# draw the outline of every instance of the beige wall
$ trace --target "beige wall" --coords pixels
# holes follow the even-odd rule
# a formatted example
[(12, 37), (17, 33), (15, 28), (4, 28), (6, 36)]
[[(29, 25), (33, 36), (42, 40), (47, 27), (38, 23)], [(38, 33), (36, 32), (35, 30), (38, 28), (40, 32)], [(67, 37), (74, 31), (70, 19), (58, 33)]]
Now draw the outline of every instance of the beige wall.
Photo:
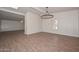
[(25, 34), (29, 34), (41, 32), (41, 23), (40, 16), (39, 15), (32, 12), (27, 12), (27, 14), (25, 16)]
[(24, 24), (19, 21), (6, 20), (1, 20), (1, 31), (13, 31), (20, 30), (24, 30), (24, 27), (23, 29), (24, 26), (22, 25)]
[(0, 33), (1, 31), (1, 19), (0, 21)]
[[(43, 20), (42, 21), (42, 27), (44, 32), (55, 33), (65, 35), (74, 36), (79, 37), (79, 11), (77, 10), (73, 10), (75, 11), (68, 11), (64, 12), (54, 13), (54, 15), (55, 17), (51, 19)], [(55, 28), (58, 27), (58, 29)], [(57, 20), (57, 25), (56, 23)]]
[(29, 34), (41, 32), (46, 32), (59, 34), (71, 36), (79, 37), (79, 11), (78, 10), (74, 10), (72, 11), (68, 11), (56, 13), (52, 13), (54, 14), (54, 18), (50, 19), (40, 19), (40, 16), (36, 14), (31, 12), (27, 12), (27, 14), (25, 16), (25, 34)]

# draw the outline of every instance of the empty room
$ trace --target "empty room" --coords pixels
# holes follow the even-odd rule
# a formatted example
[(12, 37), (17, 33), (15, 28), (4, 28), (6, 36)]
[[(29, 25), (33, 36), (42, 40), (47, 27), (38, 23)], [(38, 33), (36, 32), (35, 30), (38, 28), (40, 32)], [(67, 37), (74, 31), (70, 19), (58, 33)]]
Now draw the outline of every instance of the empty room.
[(0, 52), (79, 52), (79, 7), (0, 7)]

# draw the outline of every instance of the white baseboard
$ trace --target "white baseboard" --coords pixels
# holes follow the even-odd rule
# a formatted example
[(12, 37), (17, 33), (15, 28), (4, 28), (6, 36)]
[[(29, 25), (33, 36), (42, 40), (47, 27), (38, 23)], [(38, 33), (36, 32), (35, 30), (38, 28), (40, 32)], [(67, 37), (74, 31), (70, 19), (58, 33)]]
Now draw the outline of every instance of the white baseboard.
[(64, 35), (74, 37), (78, 37), (79, 39), (79, 35), (70, 35), (66, 34), (58, 33), (46, 32), (48, 33), (55, 34)]
[(41, 33), (39, 32), (36, 32), (32, 33), (25, 33), (23, 34), (30, 35), (38, 33)]

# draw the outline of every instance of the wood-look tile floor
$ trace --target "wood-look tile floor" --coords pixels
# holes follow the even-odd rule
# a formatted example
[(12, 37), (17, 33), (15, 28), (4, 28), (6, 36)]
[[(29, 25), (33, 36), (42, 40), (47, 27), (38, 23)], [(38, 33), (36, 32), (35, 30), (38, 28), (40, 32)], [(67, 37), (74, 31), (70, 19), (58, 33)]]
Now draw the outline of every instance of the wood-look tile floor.
[(8, 52), (8, 51), (11, 52), (9, 51), (14, 52), (77, 52), (78, 51), (79, 53), (79, 38), (72, 37), (61, 35), (54, 34), (44, 33), (43, 32), (30, 35), (28, 35), (28, 36), (23, 34), (23, 31), (13, 31), (11, 32), (4, 32), (0, 33), (0, 51), (5, 52), (3, 51)]

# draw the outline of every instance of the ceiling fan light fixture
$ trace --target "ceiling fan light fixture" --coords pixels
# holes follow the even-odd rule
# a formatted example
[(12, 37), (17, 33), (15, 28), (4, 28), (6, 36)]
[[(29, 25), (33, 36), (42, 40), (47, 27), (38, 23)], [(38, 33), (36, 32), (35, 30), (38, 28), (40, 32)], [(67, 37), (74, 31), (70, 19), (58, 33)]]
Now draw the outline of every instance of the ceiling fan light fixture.
[(46, 14), (42, 15), (41, 18), (42, 19), (49, 19), (54, 17), (54, 15), (49, 14), (48, 9), (48, 7), (46, 7)]
[(46, 15), (42, 15), (41, 18), (44, 19), (49, 19), (54, 17), (54, 15), (48, 14), (44, 14)]

